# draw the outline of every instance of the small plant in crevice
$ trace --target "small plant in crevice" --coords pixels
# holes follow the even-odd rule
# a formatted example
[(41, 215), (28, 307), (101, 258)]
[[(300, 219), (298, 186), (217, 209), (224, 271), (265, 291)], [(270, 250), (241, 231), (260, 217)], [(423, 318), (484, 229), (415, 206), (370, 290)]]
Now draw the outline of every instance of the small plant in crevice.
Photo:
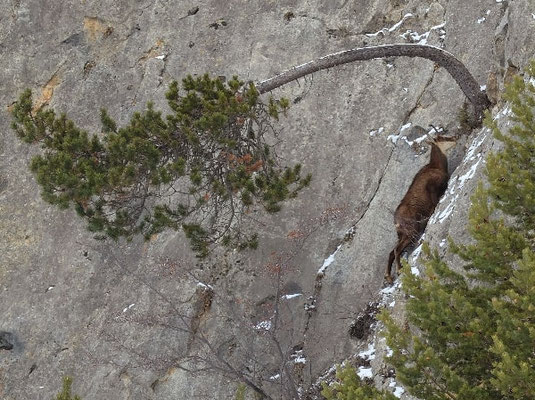
[(183, 80), (181, 91), (177, 82), (172, 82), (166, 95), (171, 112), (164, 117), (150, 102), (144, 112), (135, 112), (126, 126), (120, 128), (105, 110), (101, 110), (102, 132), (92, 135), (76, 126), (65, 114), (58, 115), (52, 110), (35, 109), (30, 89), (23, 92), (13, 108), (13, 128), (19, 138), (26, 143), (39, 143), (44, 151), (32, 159), (30, 167), (42, 189), (42, 198), (62, 208), (74, 207), (78, 214), (87, 220), (89, 229), (101, 237), (128, 238), (140, 233), (146, 239), (169, 228), (184, 231), (194, 250), (200, 257), (207, 256), (211, 244), (218, 243), (241, 249), (256, 247), (258, 238), (243, 223), (260, 204), (269, 213), (280, 211), (283, 201), (294, 197), (310, 182), (311, 176), (301, 176), (301, 165), (282, 167), (274, 149), (279, 142), (278, 133), (273, 124), (289, 107), (288, 99), (271, 99), (265, 104), (260, 101), (258, 92), (253, 84), (246, 84), (235, 77), (225, 82), (205, 75), (197, 78), (189, 76)]
[(65, 376), (63, 379), (63, 383), (61, 392), (52, 400), (81, 400), (81, 398), (77, 395), (72, 396), (72, 389), (71, 391), (72, 383), (73, 381), (71, 377)]
[(479, 126), (480, 124), (474, 116), (469, 107), (470, 107), (468, 103), (464, 101), (463, 106), (459, 108), (458, 115), (458, 119), (461, 129), (466, 132), (470, 132)]
[(372, 326), (376, 321), (376, 316), (379, 311), (379, 303), (375, 302), (370, 302), (362, 312), (358, 314), (356, 318), (350, 326), (349, 331), (350, 336), (360, 340), (366, 339), (372, 331)]

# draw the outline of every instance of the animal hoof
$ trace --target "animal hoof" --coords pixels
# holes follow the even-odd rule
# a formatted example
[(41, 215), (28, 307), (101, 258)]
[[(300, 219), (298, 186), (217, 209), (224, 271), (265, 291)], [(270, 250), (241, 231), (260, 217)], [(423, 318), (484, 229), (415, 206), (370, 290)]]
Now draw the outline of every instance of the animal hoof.
[(393, 279), (391, 275), (389, 275), (385, 274), (385, 277), (384, 277), (387, 283), (391, 285), (393, 283)]

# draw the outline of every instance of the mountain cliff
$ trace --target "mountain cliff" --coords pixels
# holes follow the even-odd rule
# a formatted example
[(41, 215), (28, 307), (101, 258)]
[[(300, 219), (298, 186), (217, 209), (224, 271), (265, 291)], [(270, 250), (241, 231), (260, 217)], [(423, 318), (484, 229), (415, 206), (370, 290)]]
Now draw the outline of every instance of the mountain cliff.
[(529, 0), (347, 1), (235, 1), (173, 2), (164, 0), (107, 2), (92, 0), (47, 3), (13, 0), (5, 8), (0, 23), (0, 94), (2, 135), (0, 139), (0, 300), (2, 340), (7, 343), (0, 351), (0, 395), (6, 399), (49, 399), (58, 391), (63, 374), (74, 377), (74, 390), (85, 399), (178, 399), (183, 398), (232, 399), (239, 383), (250, 377), (273, 397), (292, 386), (278, 372), (285, 361), (301, 396), (334, 364), (362, 350), (367, 328), (359, 325), (359, 314), (379, 296), (388, 255), (396, 241), (392, 215), (417, 171), (427, 162), (428, 152), (420, 139), (434, 127), (462, 134), (450, 163), (454, 171), (447, 191), (428, 226), (424, 238), (444, 252), (447, 236), (467, 240), (465, 229), (470, 195), (482, 173), (485, 154), (495, 146), (487, 129), (469, 130), (461, 126), (459, 112), (465, 97), (445, 70), (424, 59), (392, 58), (349, 64), (314, 74), (273, 92), (290, 100), (290, 110), (280, 122), (281, 138), (279, 152), (285, 164), (303, 163), (303, 170), (313, 175), (312, 184), (274, 216), (252, 211), (250, 222), (261, 238), (258, 250), (226, 253), (219, 251), (206, 260), (196, 260), (181, 232), (166, 231), (145, 243), (141, 237), (130, 242), (97, 241), (72, 209), (62, 211), (44, 202), (27, 164), (40, 150), (20, 143), (10, 129), (10, 109), (22, 90), (32, 88), (39, 105), (65, 112), (84, 130), (100, 132), (99, 110), (102, 106), (122, 125), (149, 100), (165, 111), (165, 92), (171, 80), (202, 73), (259, 81), (291, 67), (340, 50), (392, 43), (423, 43), (445, 48), (463, 62), (497, 105), (493, 111), (506, 126), (509, 109), (499, 101), (504, 83), (525, 66), (534, 53), (535, 6)]

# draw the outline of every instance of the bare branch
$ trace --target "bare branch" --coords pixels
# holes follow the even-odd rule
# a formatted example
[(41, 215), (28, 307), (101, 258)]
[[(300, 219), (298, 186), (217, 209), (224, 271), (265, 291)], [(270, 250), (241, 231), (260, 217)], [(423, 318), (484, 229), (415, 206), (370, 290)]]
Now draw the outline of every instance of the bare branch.
[(277, 75), (256, 84), (259, 93), (265, 93), (288, 83), (315, 72), (355, 61), (359, 61), (396, 56), (413, 57), (421, 57), (432, 61), (445, 68), (454, 79), (473, 106), (476, 119), (480, 121), (484, 110), (491, 105), (485, 93), (463, 63), (450, 53), (435, 46), (415, 44), (393, 44), (353, 49), (331, 54), (292, 68)]

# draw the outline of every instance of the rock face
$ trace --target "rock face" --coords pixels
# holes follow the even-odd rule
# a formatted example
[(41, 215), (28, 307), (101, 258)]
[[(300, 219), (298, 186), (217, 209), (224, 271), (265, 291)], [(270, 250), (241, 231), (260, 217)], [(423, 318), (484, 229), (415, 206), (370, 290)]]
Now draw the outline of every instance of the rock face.
[[(27, 166), (31, 156), (40, 150), (21, 144), (10, 131), (9, 108), (24, 88), (32, 88), (39, 103), (67, 113), (76, 123), (91, 132), (99, 132), (98, 110), (103, 106), (122, 124), (150, 99), (164, 109), (167, 84), (188, 74), (239, 75), (242, 79), (261, 80), (290, 67), (333, 52), (349, 48), (399, 42), (420, 42), (441, 46), (458, 57), (497, 101), (504, 82), (525, 66), (535, 49), (532, 10), (529, 0), (468, 2), (459, 0), (290, 1), (282, 5), (268, 1), (207, 0), (203, 2), (139, 1), (88, 1), (38, 2), (11, 0), (0, 18), (0, 102), (1, 106), (0, 169), (0, 330), (10, 341), (0, 349), (0, 397), (4, 399), (50, 399), (60, 388), (62, 375), (74, 376), (74, 390), (85, 399), (181, 399), (232, 399), (238, 383), (249, 377), (274, 397), (280, 392), (280, 360), (292, 360), (283, 376), (285, 398), (306, 390), (329, 367), (356, 352), (362, 343), (349, 334), (351, 322), (381, 288), (386, 260), (396, 240), (392, 219), (394, 211), (418, 169), (427, 162), (428, 152), (416, 142), (431, 125), (459, 131), (458, 110), (465, 99), (447, 73), (426, 60), (402, 58), (370, 61), (321, 72), (276, 91), (294, 102), (288, 115), (281, 123), (284, 138), (280, 152), (287, 163), (302, 162), (305, 171), (313, 173), (312, 185), (274, 217), (257, 213), (260, 249), (247, 253), (219, 254), (201, 264), (192, 255), (181, 233), (167, 232), (148, 242), (97, 242), (72, 210), (62, 211), (45, 203)], [(447, 235), (463, 240), (470, 195), (483, 168), (483, 158), (493, 139), (484, 129), (459, 142), (453, 166), (460, 165), (425, 234), (437, 247)], [(286, 372), (291, 373), (300, 390), (284, 381)], [(209, 368), (192, 374), (185, 369)]]

